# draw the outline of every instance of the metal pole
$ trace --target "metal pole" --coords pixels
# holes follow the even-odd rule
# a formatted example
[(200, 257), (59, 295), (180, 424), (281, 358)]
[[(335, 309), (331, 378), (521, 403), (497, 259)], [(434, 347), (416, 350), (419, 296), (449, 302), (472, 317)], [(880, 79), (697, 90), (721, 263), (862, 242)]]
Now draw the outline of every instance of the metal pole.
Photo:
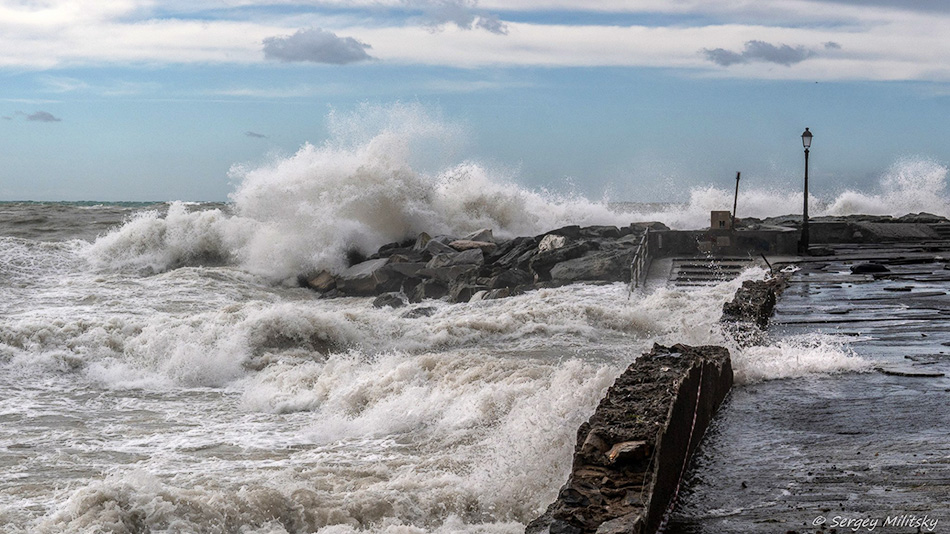
[(804, 148), (805, 160), (804, 189), (803, 222), (802, 220), (801, 253), (808, 255), (809, 246), (809, 225), (808, 202), (808, 170), (809, 148)]
[(734, 205), (732, 213), (732, 223), (731, 225), (733, 230), (735, 230), (735, 224), (737, 205), (737, 201), (739, 189), (739, 183), (741, 172), (737, 172), (736, 181), (736, 189), (734, 201)]

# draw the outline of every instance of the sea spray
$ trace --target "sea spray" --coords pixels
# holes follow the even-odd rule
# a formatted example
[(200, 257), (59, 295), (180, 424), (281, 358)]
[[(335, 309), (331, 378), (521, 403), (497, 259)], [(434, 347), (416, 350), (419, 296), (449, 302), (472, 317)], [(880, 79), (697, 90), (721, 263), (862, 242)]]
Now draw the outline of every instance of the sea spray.
[(823, 212), (829, 215), (841, 215), (858, 214), (899, 216), (910, 213), (926, 212), (945, 217), (950, 217), (950, 198), (947, 191), (948, 169), (946, 165), (927, 158), (904, 158), (893, 164), (889, 170), (882, 176), (878, 194), (849, 190), (842, 193), (830, 203)]
[[(721, 309), (743, 279), (764, 276), (762, 269), (749, 270), (740, 280), (690, 291), (664, 288), (628, 299), (626, 285), (577, 285), (533, 291), (507, 299), (453, 305), (438, 301), (415, 305), (434, 307), (430, 316), (406, 318), (400, 310), (376, 309), (366, 297), (316, 301), (307, 289), (276, 287), (236, 267), (187, 266), (147, 277), (123, 270), (90, 271), (79, 261), (52, 278), (41, 267), (34, 274), (33, 308), (15, 302), (20, 311), (0, 323), (0, 354), (15, 354), (0, 369), (0, 413), (15, 432), (0, 438), (1, 476), (16, 495), (0, 496), (2, 528), (15, 532), (54, 532), (110, 529), (116, 532), (152, 531), (299, 532), (318, 528), (331, 532), (517, 532), (552, 499), (569, 466), (577, 425), (586, 419), (616, 374), (654, 342), (732, 343), (717, 324)], [(759, 355), (733, 347), (737, 371), (752, 380), (834, 371), (832, 366), (799, 365), (811, 345), (790, 343)], [(47, 472), (64, 481), (49, 485)], [(68, 248), (54, 254), (79, 254)]]
[[(675, 229), (705, 228), (709, 223), (709, 211), (731, 209), (734, 191), (706, 185), (690, 189), (686, 203), (653, 206), (606, 198), (595, 201), (568, 192), (554, 192), (523, 187), (514, 174), (458, 157), (465, 133), (422, 105), (397, 104), (390, 106), (363, 106), (351, 113), (330, 112), (330, 137), (320, 144), (304, 144), (296, 153), (256, 165), (234, 165), (230, 174), (235, 185), (228, 208), (201, 209), (174, 202), (164, 217), (157, 209), (133, 215), (125, 225), (97, 239), (88, 249), (85, 257), (98, 269), (132, 269), (148, 274), (195, 265), (231, 265), (276, 282), (294, 283), (298, 274), (323, 269), (338, 272), (346, 267), (347, 251), (369, 255), (386, 243), (414, 238), (420, 233), (460, 235), (490, 227), (498, 238), (535, 235), (569, 224), (625, 226), (637, 221), (660, 221)], [(883, 175), (876, 194), (846, 191), (831, 200), (811, 196), (812, 216), (844, 215), (858, 212), (895, 215), (923, 211), (950, 216), (946, 186), (947, 166), (924, 158), (901, 160)], [(752, 175), (739, 193), (738, 216), (762, 218), (800, 212), (802, 203), (799, 187), (762, 189)], [(631, 181), (651, 181), (653, 177), (632, 176)]]

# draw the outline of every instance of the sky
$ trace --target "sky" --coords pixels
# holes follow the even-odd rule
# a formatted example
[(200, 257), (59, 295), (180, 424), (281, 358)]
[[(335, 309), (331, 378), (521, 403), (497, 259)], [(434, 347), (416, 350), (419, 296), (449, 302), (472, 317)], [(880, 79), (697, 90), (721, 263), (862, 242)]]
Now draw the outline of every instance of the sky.
[(730, 187), (738, 171), (753, 188), (800, 189), (804, 161), (800, 135), (806, 126), (814, 135), (809, 168), (811, 191), (828, 195), (848, 189), (873, 190), (898, 162), (915, 158), (950, 163), (950, 2), (935, 0), (245, 0), (0, 0), (0, 200), (226, 200), (235, 186), (232, 167), (261, 165), (311, 144), (328, 142), (333, 115), (357, 115), (368, 109), (420, 108), (463, 132), (451, 158), (476, 161), (530, 189), (545, 189), (614, 200), (681, 201), (696, 186)]

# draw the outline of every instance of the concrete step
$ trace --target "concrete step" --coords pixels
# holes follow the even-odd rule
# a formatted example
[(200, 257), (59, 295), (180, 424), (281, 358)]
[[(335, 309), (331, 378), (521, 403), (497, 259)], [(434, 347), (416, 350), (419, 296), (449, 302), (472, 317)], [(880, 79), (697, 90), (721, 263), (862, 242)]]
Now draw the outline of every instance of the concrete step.
[(710, 286), (735, 278), (746, 269), (757, 264), (752, 259), (744, 258), (674, 258), (671, 265), (670, 274), (668, 278), (668, 285), (679, 288), (692, 288)]

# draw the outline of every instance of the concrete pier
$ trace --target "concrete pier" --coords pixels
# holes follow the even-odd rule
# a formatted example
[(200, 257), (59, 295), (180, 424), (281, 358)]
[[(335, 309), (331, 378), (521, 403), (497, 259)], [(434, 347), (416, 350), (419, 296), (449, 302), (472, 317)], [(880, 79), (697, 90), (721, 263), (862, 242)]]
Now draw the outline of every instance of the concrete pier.
[(579, 428), (572, 471), (568, 480), (544, 515), (528, 525), (527, 533), (611, 534), (655, 532), (679, 487), (683, 472), (717, 409), (730, 389), (733, 379), (728, 350), (721, 347), (657, 346), (630, 365), (609, 390), (590, 420)]
[[(799, 258), (789, 286), (778, 301), (768, 332), (773, 340), (824, 332), (847, 340), (852, 351), (869, 362), (863, 372), (821, 374), (737, 386), (714, 423), (687, 477), (686, 488), (668, 524), (667, 532), (692, 534), (874, 532), (889, 533), (943, 532), (950, 528), (950, 327), (950, 243), (927, 236), (926, 241), (879, 244), (826, 244), (828, 256)], [(887, 269), (868, 273), (858, 266), (872, 262)], [(921, 231), (917, 225), (900, 231)]]

